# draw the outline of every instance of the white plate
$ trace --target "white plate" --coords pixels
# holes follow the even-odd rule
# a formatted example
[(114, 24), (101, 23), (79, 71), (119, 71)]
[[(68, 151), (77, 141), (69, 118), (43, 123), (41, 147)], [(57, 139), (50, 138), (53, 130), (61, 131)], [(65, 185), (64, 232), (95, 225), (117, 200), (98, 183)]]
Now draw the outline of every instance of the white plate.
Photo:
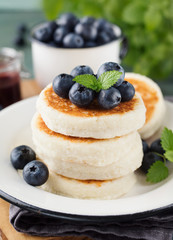
[[(10, 162), (10, 152), (13, 147), (20, 144), (28, 144), (32, 146), (30, 126), (30, 122), (35, 110), (35, 105), (37, 97), (34, 97), (15, 104), (5, 109), (0, 112), (0, 181), (0, 196), (10, 202), (21, 207), (44, 214), (56, 217), (74, 220), (95, 221), (105, 221), (117, 219), (122, 220), (132, 219), (137, 217), (146, 216), (156, 212), (164, 210), (167, 207), (171, 206), (173, 202), (173, 193), (172, 189), (173, 185), (173, 164), (168, 165), (170, 173), (168, 178), (160, 183), (156, 184), (148, 184), (145, 180), (145, 176), (138, 173), (138, 181), (131, 192), (119, 199), (113, 200), (87, 200), (75, 199), (52, 194), (29, 185), (23, 180), (12, 166)], [(173, 129), (173, 104), (166, 101), (167, 111), (165, 118), (164, 126)]]

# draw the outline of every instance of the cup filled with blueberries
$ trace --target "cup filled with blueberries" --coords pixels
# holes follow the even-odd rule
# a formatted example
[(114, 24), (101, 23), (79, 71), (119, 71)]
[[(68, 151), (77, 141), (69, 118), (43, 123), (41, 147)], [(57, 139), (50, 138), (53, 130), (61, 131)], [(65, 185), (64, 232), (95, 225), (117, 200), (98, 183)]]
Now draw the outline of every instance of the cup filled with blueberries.
[(110, 61), (120, 63), (122, 59), (127, 54), (127, 41), (120, 27), (107, 21), (102, 18), (97, 19), (91, 16), (87, 16), (80, 18), (71, 13), (63, 13), (58, 19), (40, 24), (34, 27), (32, 31), (32, 52), (35, 77), (41, 87), (45, 87), (49, 83), (50, 83), (55, 76), (63, 72), (70, 72), (75, 66), (83, 64), (83, 65), (90, 65), (95, 72), (102, 63)]

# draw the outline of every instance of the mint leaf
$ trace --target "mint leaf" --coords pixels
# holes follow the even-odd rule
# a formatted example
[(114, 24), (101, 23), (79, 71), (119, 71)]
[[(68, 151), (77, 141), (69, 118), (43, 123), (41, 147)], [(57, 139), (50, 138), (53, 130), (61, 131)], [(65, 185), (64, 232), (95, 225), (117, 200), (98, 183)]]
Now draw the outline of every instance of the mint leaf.
[(147, 176), (147, 181), (152, 183), (156, 183), (161, 181), (168, 177), (168, 169), (162, 161), (157, 161), (153, 164), (152, 165), (148, 171)]
[(169, 150), (171, 151), (166, 151), (164, 155), (166, 158), (168, 160), (172, 162), (173, 162), (173, 151)]
[(86, 87), (96, 91), (100, 91), (98, 90), (99, 88), (99, 84), (95, 76), (88, 74), (82, 74), (84, 75), (79, 75), (74, 78), (73, 81), (74, 81)]
[(108, 89), (114, 85), (118, 80), (122, 74), (123, 73), (114, 70), (113, 71), (109, 71), (105, 72), (99, 76), (101, 77), (98, 78), (98, 83), (99, 81), (101, 85), (101, 89), (105, 89), (104, 90)]
[(97, 92), (98, 92), (103, 89), (105, 90), (108, 89), (116, 83), (120, 77), (122, 73), (114, 70), (112, 71), (108, 71), (102, 74), (101, 75), (97, 81), (97, 78), (94, 76), (89, 74), (85, 74), (76, 76), (73, 80), (74, 81), (80, 84)]
[(172, 130), (170, 130), (165, 127), (162, 133), (161, 138), (161, 144), (164, 150), (167, 151), (173, 151), (173, 134)]

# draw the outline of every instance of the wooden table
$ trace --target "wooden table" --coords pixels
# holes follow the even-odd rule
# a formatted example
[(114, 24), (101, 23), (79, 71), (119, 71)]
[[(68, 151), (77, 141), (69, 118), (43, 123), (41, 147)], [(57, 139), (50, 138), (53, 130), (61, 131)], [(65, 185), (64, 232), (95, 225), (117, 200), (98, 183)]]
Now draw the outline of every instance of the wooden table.
[[(39, 240), (43, 239), (44, 240), (90, 240), (89, 238), (85, 237), (32, 237), (25, 234), (20, 233), (15, 230), (9, 222), (9, 203), (5, 201), (0, 198), (0, 240)], [(41, 90), (38, 86), (35, 81), (31, 80), (26, 80), (28, 81), (22, 81), (21, 85), (22, 97), (23, 98), (27, 98), (38, 94)]]

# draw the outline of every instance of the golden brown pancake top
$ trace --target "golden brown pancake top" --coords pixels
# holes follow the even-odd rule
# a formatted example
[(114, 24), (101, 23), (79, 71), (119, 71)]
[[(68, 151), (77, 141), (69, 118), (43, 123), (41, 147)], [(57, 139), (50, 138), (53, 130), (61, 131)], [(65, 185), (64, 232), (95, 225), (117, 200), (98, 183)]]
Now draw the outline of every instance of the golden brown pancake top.
[[(104, 141), (104, 139), (100, 139), (88, 138), (83, 138), (77, 137), (67, 136), (53, 131), (48, 128), (42, 118), (40, 114), (39, 114), (36, 121), (36, 125), (39, 130), (43, 131), (47, 134), (53, 136), (55, 136), (59, 138), (63, 138), (65, 140), (75, 142), (82, 142), (91, 143), (97, 141)], [(118, 138), (120, 137), (115, 137)]]
[(145, 105), (146, 109), (146, 122), (148, 122), (151, 118), (154, 112), (155, 108), (155, 106), (158, 101), (159, 100), (158, 95), (156, 90), (152, 88), (146, 83), (137, 79), (129, 78), (125, 79), (132, 84), (133, 85), (134, 85), (136, 91), (140, 93)]
[(132, 100), (126, 102), (122, 102), (116, 107), (110, 110), (107, 110), (100, 108), (96, 101), (92, 103), (89, 107), (85, 108), (80, 108), (73, 104), (69, 99), (65, 99), (58, 96), (53, 90), (52, 85), (51, 87), (45, 90), (45, 100), (49, 106), (63, 113), (64, 113), (75, 116), (84, 117), (96, 117), (104, 115), (121, 114), (123, 114), (130, 111), (133, 111), (135, 107), (135, 105), (139, 103), (139, 99), (135, 96), (134, 97)]

